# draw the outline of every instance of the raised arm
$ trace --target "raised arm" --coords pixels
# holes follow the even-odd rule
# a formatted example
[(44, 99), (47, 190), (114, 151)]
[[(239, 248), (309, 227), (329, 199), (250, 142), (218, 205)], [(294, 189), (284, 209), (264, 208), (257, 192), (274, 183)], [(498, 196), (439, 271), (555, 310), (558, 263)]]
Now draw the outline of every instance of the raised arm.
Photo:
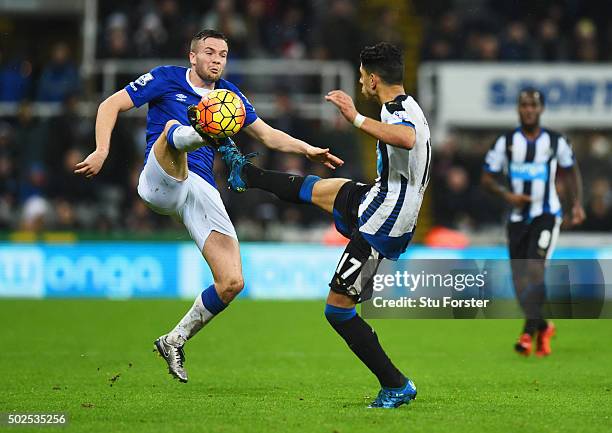
[(313, 146), (282, 131), (272, 127), (259, 118), (244, 130), (252, 137), (263, 143), (266, 147), (283, 152), (303, 154), (311, 160), (322, 163), (329, 168), (333, 169), (343, 164), (342, 160), (329, 152), (329, 149), (325, 149)]
[(74, 173), (90, 178), (98, 174), (109, 153), (111, 136), (119, 113), (130, 109), (134, 107), (134, 103), (125, 89), (122, 89), (106, 99), (99, 105), (96, 118), (95, 131), (96, 149), (81, 162), (76, 165)]
[(329, 92), (325, 99), (336, 106), (347, 121), (349, 121), (369, 135), (385, 143), (395, 147), (407, 149), (412, 149), (416, 142), (416, 133), (413, 127), (403, 124), (386, 124), (371, 118), (362, 116), (356, 109), (352, 98), (344, 92), (339, 90)]

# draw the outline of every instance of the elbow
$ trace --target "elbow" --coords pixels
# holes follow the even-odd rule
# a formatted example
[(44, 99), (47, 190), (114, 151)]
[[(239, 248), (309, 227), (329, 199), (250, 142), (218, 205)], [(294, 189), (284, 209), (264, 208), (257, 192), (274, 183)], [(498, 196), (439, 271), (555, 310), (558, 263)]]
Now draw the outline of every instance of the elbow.
[(116, 113), (118, 114), (120, 110), (116, 103), (112, 98), (113, 97), (109, 97), (100, 103), (100, 104), (97, 111), (98, 115), (112, 113)]
[(107, 98), (99, 104), (97, 112), (99, 114), (105, 111), (107, 108), (109, 104), (109, 102), (108, 98)]
[(483, 170), (481, 174), (480, 184), (481, 188), (485, 189), (486, 190), (490, 190), (490, 186), (492, 182), (492, 176), (488, 172)]
[(416, 143), (416, 136), (414, 135), (410, 135), (407, 137), (402, 137), (399, 143), (402, 148), (409, 150), (413, 149)]

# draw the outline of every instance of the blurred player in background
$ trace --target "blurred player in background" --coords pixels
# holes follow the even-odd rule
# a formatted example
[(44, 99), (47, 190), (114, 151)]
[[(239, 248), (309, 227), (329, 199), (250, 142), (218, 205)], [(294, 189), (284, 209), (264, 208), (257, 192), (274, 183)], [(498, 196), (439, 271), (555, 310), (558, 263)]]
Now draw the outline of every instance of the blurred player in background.
[(370, 407), (395, 408), (415, 398), (417, 392), (414, 383), (397, 369), (383, 350), (374, 331), (356, 312), (356, 304), (370, 299), (372, 295), (371, 281), (382, 259), (396, 260), (406, 249), (413, 235), (424, 192), (428, 184), (431, 156), (430, 131), (422, 110), (411, 96), (406, 95), (403, 85), (404, 64), (401, 51), (391, 44), (381, 43), (361, 51), (360, 81), (363, 95), (376, 101), (381, 105), (381, 121), (365, 117), (357, 112), (353, 100), (344, 92), (336, 90), (329, 93), (325, 98), (338, 108), (347, 121), (377, 139), (377, 171), (379, 176), (372, 186), (340, 178), (323, 179), (311, 175), (305, 177), (261, 169), (252, 164), (234, 147), (226, 146), (220, 151), (235, 177), (229, 184), (236, 192), (249, 188), (259, 188), (273, 193), (284, 201), (312, 204), (332, 214), (338, 231), (350, 240), (341, 258), (331, 282), (324, 315), (333, 328), (346, 342), (354, 353), (377, 377), (382, 388)]
[(258, 117), (253, 107), (235, 85), (221, 78), (227, 61), (228, 49), (227, 39), (222, 33), (212, 30), (205, 30), (192, 37), (189, 56), (191, 67), (163, 66), (153, 69), (100, 103), (96, 120), (96, 150), (75, 167), (75, 173), (91, 178), (99, 172), (109, 152), (111, 135), (119, 113), (148, 103), (147, 132), (147, 145), (145, 153), (145, 164), (138, 183), (138, 193), (151, 209), (158, 213), (174, 217), (183, 222), (211, 269), (215, 282), (197, 297), (192, 307), (173, 330), (155, 341), (155, 347), (167, 363), (171, 374), (184, 383), (188, 378), (184, 366), (183, 345), (215, 316), (223, 311), (244, 287), (239, 248), (235, 231), (216, 188), (213, 172), (214, 149), (206, 144), (217, 144), (204, 139), (189, 124), (186, 108), (196, 104), (213, 89), (229, 89), (240, 96), (246, 108), (245, 131), (271, 149), (302, 154), (331, 168), (343, 163), (324, 149), (314, 147), (270, 126)]
[[(537, 333), (535, 354), (539, 356), (548, 356), (551, 352), (550, 341), (555, 332), (554, 324), (544, 319), (542, 310), (546, 297), (544, 278), (546, 260), (552, 255), (562, 222), (562, 209), (555, 185), (557, 169), (566, 172), (562, 178), (566, 181), (571, 209), (565, 225), (572, 226), (581, 224), (586, 217), (582, 204), (582, 185), (580, 173), (571, 146), (566, 138), (557, 132), (544, 128), (539, 124), (545, 103), (543, 94), (532, 88), (521, 90), (518, 97), (518, 108), (520, 127), (499, 137), (486, 155), (482, 179), (482, 184), (484, 188), (502, 198), (512, 207), (507, 229), (510, 255), (516, 295), (526, 317), (523, 331), (514, 349), (519, 353), (528, 357), (532, 351), (532, 342)], [(509, 191), (495, 177), (503, 171), (507, 174), (510, 186)]]

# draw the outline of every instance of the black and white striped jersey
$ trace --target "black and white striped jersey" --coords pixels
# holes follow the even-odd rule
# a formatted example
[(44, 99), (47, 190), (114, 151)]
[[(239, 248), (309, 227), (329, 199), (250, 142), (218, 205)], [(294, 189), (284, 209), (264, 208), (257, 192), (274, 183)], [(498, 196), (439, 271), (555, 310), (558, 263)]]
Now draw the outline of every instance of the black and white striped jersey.
[(425, 190), (429, 181), (431, 156), (430, 131), (425, 116), (416, 101), (409, 95), (400, 95), (381, 107), (380, 121), (387, 124), (402, 124), (415, 129), (417, 141), (411, 150), (391, 146), (379, 140), (377, 144), (377, 169), (378, 177), (374, 185), (364, 198), (359, 208), (359, 229), (363, 236), (380, 252), (387, 258), (397, 258), (406, 248), (414, 230)]
[(531, 196), (531, 202), (523, 208), (514, 208), (510, 215), (510, 222), (529, 221), (542, 214), (561, 215), (561, 206), (555, 184), (557, 166), (568, 168), (574, 165), (574, 155), (571, 145), (565, 137), (554, 131), (542, 128), (540, 133), (535, 140), (529, 141), (519, 128), (499, 137), (488, 152), (485, 159), (484, 169), (492, 173), (499, 173), (503, 172), (507, 175), (512, 191), (518, 194), (525, 194)]

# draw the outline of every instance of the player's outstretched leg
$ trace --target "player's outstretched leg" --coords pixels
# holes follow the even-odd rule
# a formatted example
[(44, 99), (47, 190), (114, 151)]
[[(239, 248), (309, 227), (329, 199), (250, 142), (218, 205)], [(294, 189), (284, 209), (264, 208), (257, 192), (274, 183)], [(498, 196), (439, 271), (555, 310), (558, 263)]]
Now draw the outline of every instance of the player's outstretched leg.
[(187, 382), (188, 378), (184, 366), (185, 359), (183, 345), (215, 317), (222, 312), (244, 287), (238, 242), (233, 237), (212, 231), (206, 240), (203, 251), (204, 256), (210, 267), (213, 275), (214, 283), (197, 296), (192, 306), (178, 323), (169, 333), (158, 338), (155, 342), (155, 346), (160, 355), (167, 361), (169, 373), (182, 382)]
[[(312, 204), (328, 212), (333, 213), (334, 204), (340, 190), (350, 179), (336, 178), (323, 179), (314, 175), (301, 176), (278, 171), (261, 169), (248, 160), (253, 154), (242, 156), (240, 150), (236, 149), (228, 152), (236, 157), (223, 158), (228, 164), (235, 180), (234, 183), (230, 174), (230, 185), (234, 191), (241, 192), (249, 188), (255, 188), (267, 191), (277, 196), (280, 200), (293, 203)], [(235, 188), (239, 181), (240, 189)]]

